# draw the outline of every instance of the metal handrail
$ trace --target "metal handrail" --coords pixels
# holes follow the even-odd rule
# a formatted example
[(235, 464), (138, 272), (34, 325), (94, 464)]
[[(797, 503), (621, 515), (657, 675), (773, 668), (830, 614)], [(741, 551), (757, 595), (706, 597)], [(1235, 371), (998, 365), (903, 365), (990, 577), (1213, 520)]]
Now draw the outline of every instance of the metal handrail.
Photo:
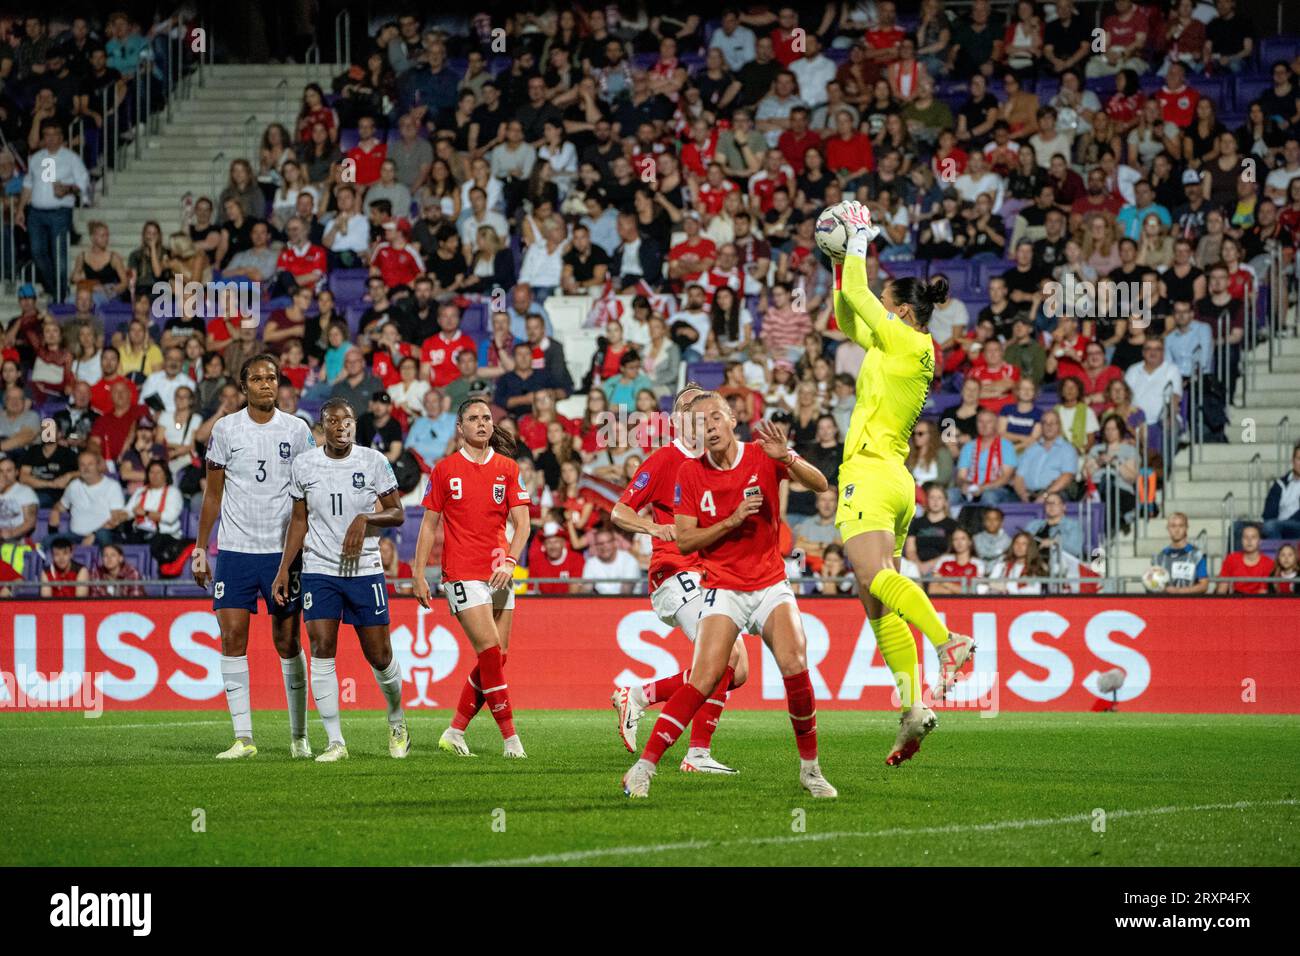
[(1221, 502), (1221, 518), (1222, 534), (1225, 550), (1230, 550), (1230, 543), (1232, 539), (1232, 531), (1236, 521), (1236, 500), (1233, 491), (1228, 491)]
[[(246, 152), (250, 162), (256, 167), (258, 160), (258, 153), (255, 127), (250, 128), (251, 124), (255, 124), (258, 120), (256, 114), (250, 114), (243, 122), (243, 135), (245, 140)], [(214, 194), (214, 203), (216, 198)]]
[(1176, 433), (1178, 418), (1178, 412), (1173, 399), (1174, 392), (1172, 383), (1167, 383), (1162, 393), (1162, 415), (1165, 419), (1162, 429), (1162, 483), (1168, 485), (1174, 480), (1175, 472), (1173, 465), (1174, 452), (1177, 447)]
[(288, 78), (282, 78), (275, 87), (276, 103), (276, 110), (275, 114), (276, 120), (281, 122), (285, 119), (287, 107), (287, 94)]
[(1261, 504), (1257, 501), (1258, 487), (1264, 480), (1262, 458), (1261, 453), (1256, 452), (1247, 465), (1248, 514), (1255, 516), (1261, 512)]
[(334, 23), (335, 33), (335, 63), (341, 66), (345, 66), (350, 62), (351, 46), (351, 17), (348, 9), (343, 9), (336, 15)]
[(220, 196), (220, 190), (218, 189), (217, 164), (225, 160), (225, 155), (224, 151), (218, 151), (210, 161), (209, 175), (211, 187), (211, 194), (214, 204), (219, 205), (218, 197)]

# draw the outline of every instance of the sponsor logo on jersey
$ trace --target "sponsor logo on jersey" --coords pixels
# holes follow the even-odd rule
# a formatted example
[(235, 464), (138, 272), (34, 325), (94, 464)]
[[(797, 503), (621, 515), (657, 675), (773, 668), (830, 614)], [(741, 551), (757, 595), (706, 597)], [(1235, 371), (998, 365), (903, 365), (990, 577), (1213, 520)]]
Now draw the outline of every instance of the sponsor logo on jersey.
[(674, 504), (677, 505), (681, 504), (682, 498), (681, 490), (680, 485), (675, 485), (674, 492)]
[(362, 489), (365, 484), (365, 475), (361, 472), (354, 472), (352, 476), (352, 484), (355, 489)]
[(650, 478), (649, 472), (642, 471), (637, 476), (633, 484), (636, 489), (643, 489), (648, 485)]
[(493, 484), (493, 499), (496, 504), (502, 504), (505, 500), (505, 496), (506, 488), (504, 484)]
[(291, 456), (291, 446), (289, 442), (281, 442), (279, 445), (279, 454), (282, 460), (289, 460)]

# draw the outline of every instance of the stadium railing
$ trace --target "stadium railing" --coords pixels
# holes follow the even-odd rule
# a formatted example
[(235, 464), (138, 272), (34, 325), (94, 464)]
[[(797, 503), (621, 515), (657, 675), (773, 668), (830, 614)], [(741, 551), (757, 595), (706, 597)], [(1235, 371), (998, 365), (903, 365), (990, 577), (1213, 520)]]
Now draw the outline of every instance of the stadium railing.
[[(950, 596), (974, 597), (1051, 595), (1057, 597), (1085, 596), (1099, 594), (1129, 594), (1147, 591), (1141, 575), (1100, 575), (1053, 575), (1011, 578), (980, 576), (961, 578), (925, 576), (914, 579), (921, 585), (940, 583), (959, 586), (959, 593)], [(179, 578), (144, 578), (135, 580), (90, 580), (83, 582), (61, 582), (51, 585), (35, 581), (4, 582), (0, 587), (12, 591), (14, 599), (35, 599), (44, 585), (58, 588), (89, 587), (145, 588), (148, 593), (145, 599), (205, 598), (210, 592), (200, 593), (191, 580)], [(629, 594), (602, 594), (586, 592), (579, 595), (539, 594), (532, 592), (534, 585), (577, 584), (573, 578), (515, 578), (515, 593), (532, 597), (620, 597), (644, 595), (645, 578), (604, 578), (587, 582), (593, 585), (632, 585), (634, 590)], [(1300, 596), (1300, 579), (1278, 577), (1231, 577), (1209, 576), (1203, 579), (1213, 585), (1251, 583), (1287, 586), (1296, 589), (1293, 594), (1274, 596)], [(799, 598), (852, 597), (852, 592), (823, 594), (808, 590), (829, 581), (815, 576), (801, 576), (788, 579)], [(413, 583), (411, 577), (387, 580), (388, 585), (403, 586)], [(121, 597), (79, 598), (74, 600), (113, 600)], [(435, 598), (441, 599), (436, 582), (431, 582)], [(1203, 539), (1207, 533), (1202, 531), (1199, 538)]]

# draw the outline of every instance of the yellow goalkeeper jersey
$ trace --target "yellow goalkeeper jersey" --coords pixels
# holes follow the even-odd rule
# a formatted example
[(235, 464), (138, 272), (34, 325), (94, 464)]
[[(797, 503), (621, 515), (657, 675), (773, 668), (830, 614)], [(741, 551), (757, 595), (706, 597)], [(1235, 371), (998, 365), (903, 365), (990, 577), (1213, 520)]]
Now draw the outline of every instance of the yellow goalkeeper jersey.
[(936, 367), (933, 342), (930, 334), (916, 330), (887, 311), (869, 288), (863, 258), (849, 255), (843, 263), (841, 288), (835, 294), (835, 316), (843, 333), (867, 351), (856, 382), (856, 401), (844, 447), (844, 465), (863, 458), (902, 462), (908, 457), (911, 434), (925, 404)]

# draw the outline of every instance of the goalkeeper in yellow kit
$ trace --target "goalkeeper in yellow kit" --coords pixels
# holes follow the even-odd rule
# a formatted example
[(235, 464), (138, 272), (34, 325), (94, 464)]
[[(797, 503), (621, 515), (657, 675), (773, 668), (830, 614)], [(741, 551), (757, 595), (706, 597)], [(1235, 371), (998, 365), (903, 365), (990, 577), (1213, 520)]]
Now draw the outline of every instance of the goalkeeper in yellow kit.
[(833, 307), (840, 330), (867, 351), (857, 378), (856, 398), (838, 477), (839, 499), (836, 522), (884, 662), (894, 675), (902, 705), (899, 733), (886, 763), (894, 767), (916, 753), (923, 738), (938, 724), (934, 713), (922, 703), (917, 646), (908, 624), (915, 625), (936, 647), (941, 666), (936, 698), (942, 699), (951, 688), (960, 669), (975, 652), (972, 638), (947, 631), (923, 589), (896, 570), (915, 510), (915, 482), (905, 463), (912, 431), (926, 401), (937, 363), (928, 324), (934, 305), (947, 299), (947, 283), (942, 279), (931, 285), (912, 277), (889, 280), (879, 300), (868, 287), (865, 263), (866, 249), (879, 230), (871, 224), (869, 211), (855, 201), (844, 201), (836, 210), (853, 232), (840, 271)]

